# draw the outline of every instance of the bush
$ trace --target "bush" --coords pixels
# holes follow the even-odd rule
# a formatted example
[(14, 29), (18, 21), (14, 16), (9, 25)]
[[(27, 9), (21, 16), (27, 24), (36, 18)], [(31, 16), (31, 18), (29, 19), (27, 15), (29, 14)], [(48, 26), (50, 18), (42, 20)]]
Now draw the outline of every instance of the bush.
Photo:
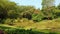
[(40, 14), (33, 14), (32, 16), (32, 20), (37, 22), (41, 21), (44, 16)]
[(14, 22), (14, 19), (7, 18), (4, 22), (4, 24), (14, 25), (12, 24), (14, 24), (13, 20)]

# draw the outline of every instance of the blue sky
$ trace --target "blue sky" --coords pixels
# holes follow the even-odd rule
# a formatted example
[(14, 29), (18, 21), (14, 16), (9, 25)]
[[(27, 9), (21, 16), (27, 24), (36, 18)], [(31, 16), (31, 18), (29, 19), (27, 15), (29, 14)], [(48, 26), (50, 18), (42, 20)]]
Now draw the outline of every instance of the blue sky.
[[(41, 3), (43, 1), (39, 0), (10, 0), (15, 2), (19, 5), (29, 5), (37, 7), (35, 8), (40, 8), (41, 9), (42, 8)], [(56, 1), (55, 3), (57, 6), (60, 2), (60, 0), (54, 0)]]

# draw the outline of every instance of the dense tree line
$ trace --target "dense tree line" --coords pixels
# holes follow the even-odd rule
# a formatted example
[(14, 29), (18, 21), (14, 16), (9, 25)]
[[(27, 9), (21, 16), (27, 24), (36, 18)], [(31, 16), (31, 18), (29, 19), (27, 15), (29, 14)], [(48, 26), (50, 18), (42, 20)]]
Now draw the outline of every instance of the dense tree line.
[[(26, 18), (30, 20), (33, 20), (33, 21), (41, 21), (41, 20), (45, 20), (46, 18), (47, 20), (51, 20), (55, 18), (60, 17), (59, 13), (60, 14), (60, 4), (57, 7), (56, 6), (52, 5), (52, 3), (54, 4), (53, 2), (54, 2), (54, 0), (53, 1), (51, 0), (52, 1), (52, 3), (49, 1), (50, 2), (45, 4), (45, 2), (48, 2), (48, 0), (45, 1), (43, 0), (42, 5), (44, 9), (42, 9), (40, 10), (40, 9), (36, 9), (34, 6), (20, 6), (16, 4), (15, 2), (11, 2), (9, 0), (0, 0), (0, 20), (2, 20), (3, 21), (3, 19), (11, 18), (10, 19), (17, 19), (17, 18), (20, 18), (21, 19), (21, 18)], [(50, 3), (51, 3), (51, 6), (50, 6)], [(45, 7), (45, 5), (47, 6)], [(48, 7), (46, 8), (46, 7)]]

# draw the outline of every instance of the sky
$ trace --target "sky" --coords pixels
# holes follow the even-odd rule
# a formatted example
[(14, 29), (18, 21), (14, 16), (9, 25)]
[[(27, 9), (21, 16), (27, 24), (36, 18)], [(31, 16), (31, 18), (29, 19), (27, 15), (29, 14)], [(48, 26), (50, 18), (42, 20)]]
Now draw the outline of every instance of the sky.
[[(41, 2), (43, 1), (39, 0), (10, 0), (18, 4), (19, 5), (29, 6), (30, 5), (35, 7), (36, 8), (40, 8), (41, 10), (42, 7)], [(60, 0), (55, 0), (56, 7), (60, 2)]]

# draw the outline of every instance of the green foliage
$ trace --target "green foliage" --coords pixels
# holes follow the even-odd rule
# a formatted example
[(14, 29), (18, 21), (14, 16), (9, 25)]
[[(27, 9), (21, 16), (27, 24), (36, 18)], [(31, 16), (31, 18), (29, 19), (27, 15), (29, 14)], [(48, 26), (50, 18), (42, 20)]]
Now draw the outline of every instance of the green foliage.
[[(57, 6), (58, 9), (57, 10), (55, 6), (51, 6), (50, 8), (50, 5), (54, 4), (54, 2), (53, 4), (54, 0), (45, 0), (47, 1), (43, 0), (42, 0), (42, 4), (43, 8), (44, 8), (45, 4), (47, 7), (48, 5), (47, 9), (45, 6), (45, 8), (46, 9), (42, 9), (43, 11), (40, 10), (35, 8), (34, 6), (20, 6), (15, 3), (16, 2), (11, 2), (8, 0), (0, 0), (0, 16), (2, 17), (0, 17), (2, 20), (8, 18), (15, 19), (19, 18), (23, 18), (23, 15), (28, 16), (27, 19), (28, 18), (30, 17), (29, 16), (33, 16), (29, 18), (33, 18), (32, 19), (32, 20), (41, 21), (43, 19), (41, 18), (47, 17), (51, 17), (53, 20), (55, 17), (59, 17), (60, 16), (59, 13), (60, 15), (60, 10), (59, 9), (60, 5)], [(36, 9), (38, 11), (36, 12), (41, 11), (38, 13), (36, 14), (34, 13)], [(30, 13), (29, 14), (31, 15), (25, 15), (26, 14)], [(44, 3), (47, 2), (49, 3)]]
[[(40, 23), (35, 24), (35, 22), (33, 22), (34, 21), (40, 22), (41, 20), (45, 20), (43, 19), (44, 18), (48, 20), (49, 17), (50, 17), (50, 19), (52, 18), (53, 19), (60, 17), (60, 4), (57, 7), (53, 6), (54, 3), (54, 0), (42, 0), (42, 7), (43, 7), (41, 11), (40, 9), (37, 9), (34, 6), (20, 6), (15, 3), (15, 2), (11, 2), (9, 0), (0, 0), (0, 23), (2, 23), (2, 24), (8, 24), (12, 26), (14, 25), (15, 26), (15, 24), (17, 24), (17, 26), (22, 26), (23, 28), (26, 27), (28, 28), (31, 27), (31, 29), (28, 30), (25, 30), (25, 29), (21, 29), (17, 27), (17, 28), (5, 27), (5, 26), (0, 26), (0, 30), (2, 30), (5, 31), (7, 34), (56, 34), (57, 32), (53, 32), (51, 30), (45, 29), (45, 30), (35, 31), (35, 29), (32, 29), (32, 26), (34, 26), (37, 25), (36, 27), (38, 26), (39, 27), (41, 28), (40, 26), (41, 26), (41, 24)], [(42, 22), (42, 27), (50, 27), (52, 24), (54, 27), (51, 27), (51, 28), (54, 28), (55, 27), (55, 22), (58, 22), (59, 23), (60, 22), (60, 19), (57, 19), (57, 20), (56, 19), (54, 23), (47, 23), (47, 24), (50, 24), (48, 26), (46, 26), (46, 24), (45, 23), (43, 24)], [(56, 28), (59, 28), (59, 26), (56, 27)], [(28, 19), (30, 19), (29, 21)], [(48, 33), (45, 33), (48, 32)], [(45, 8), (43, 9), (43, 8)], [(23, 17), (23, 16), (25, 16)], [(22, 18), (20, 19), (20, 18)], [(28, 18), (26, 19), (26, 18)], [(32, 20), (34, 20), (32, 21)], [(40, 24), (38, 25), (38, 24)], [(30, 25), (32, 25), (30, 26)], [(25, 17), (25, 18), (24, 17)], [(17, 23), (18, 23), (18, 24)], [(44, 24), (45, 24), (45, 25)], [(29, 27), (28, 27), (29, 26)], [(54, 31), (54, 30), (53, 30)], [(43, 31), (43, 32), (42, 32)]]
[[(47, 33), (39, 31), (32, 31), (32, 29), (28, 30), (23, 29), (15, 28), (8, 27), (0, 26), (0, 30), (1, 30), (5, 32), (5, 34), (54, 34), (52, 33), (57, 34), (56, 32), (51, 32)], [(44, 31), (44, 30), (43, 29), (43, 31)]]
[(6, 19), (4, 23), (6, 24), (10, 24), (13, 23), (13, 20), (8, 18), (9, 19)]
[(59, 9), (60, 9), (60, 4), (56, 7)]
[(54, 4), (55, 0), (42, 0), (42, 9), (43, 9), (54, 6)]
[(44, 16), (43, 15), (39, 13), (40, 14), (32, 14), (32, 20), (36, 20), (37, 22), (41, 21)]

